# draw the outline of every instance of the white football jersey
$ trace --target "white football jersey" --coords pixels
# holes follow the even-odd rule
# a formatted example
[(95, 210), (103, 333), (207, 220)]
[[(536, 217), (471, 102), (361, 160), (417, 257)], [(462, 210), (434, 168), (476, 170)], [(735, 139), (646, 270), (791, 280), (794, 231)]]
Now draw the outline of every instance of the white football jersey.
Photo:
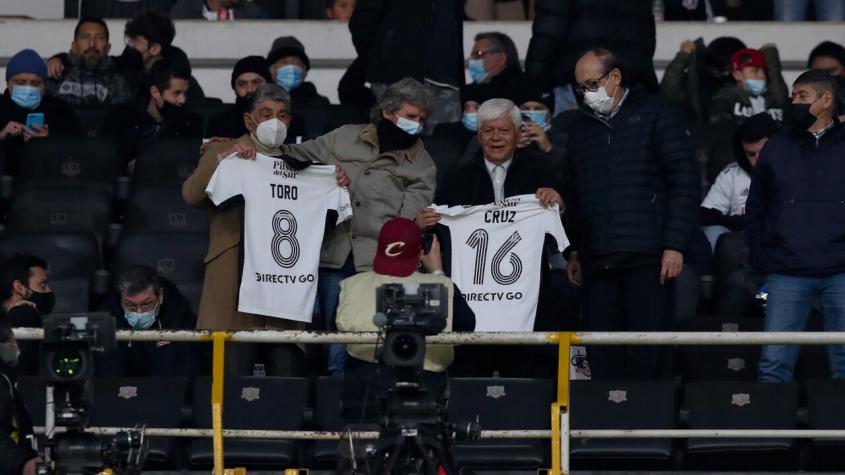
[(432, 206), (441, 216), (440, 223), (449, 227), (451, 236), (451, 277), (476, 315), (476, 332), (533, 331), (540, 288), (540, 275), (544, 240), (547, 233), (553, 235), (561, 252), (570, 244), (561, 223), (558, 206), (544, 208), (534, 195), (517, 195), (494, 204), (475, 206)]
[(302, 170), (295, 170), (280, 159), (258, 154), (255, 160), (246, 160), (231, 156), (220, 162), (205, 191), (213, 203), (218, 205), (235, 196), (243, 196), (245, 202), (243, 246), (244, 256), (242, 279), (239, 294), (238, 311), (305, 322), (311, 322), (317, 286), (317, 273), (327, 210), (338, 211), (338, 223), (350, 218), (352, 213), (348, 191), (336, 185), (335, 165), (312, 165)]
[(747, 172), (735, 162), (730, 163), (719, 173), (703, 201), (700, 207), (714, 209), (726, 216), (743, 215), (750, 188), (751, 178)]

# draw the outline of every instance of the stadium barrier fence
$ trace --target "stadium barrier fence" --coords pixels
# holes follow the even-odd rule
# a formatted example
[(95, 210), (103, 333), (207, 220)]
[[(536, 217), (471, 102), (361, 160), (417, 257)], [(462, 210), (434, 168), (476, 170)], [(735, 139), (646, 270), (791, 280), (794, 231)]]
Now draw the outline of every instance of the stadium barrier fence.
[[(558, 345), (558, 382), (555, 401), (551, 405), (551, 430), (518, 430), (482, 431), (481, 438), (548, 438), (551, 442), (551, 475), (566, 475), (570, 474), (569, 453), (570, 439), (603, 438), (784, 438), (845, 439), (845, 430), (738, 430), (730, 429), (572, 430), (569, 424), (570, 405), (569, 400), (569, 365), (571, 345), (756, 345), (779, 344), (818, 345), (845, 344), (845, 332), (545, 332), (445, 333), (427, 337), (427, 342), (433, 344), (488, 345)], [(119, 330), (116, 335), (117, 341), (213, 342), (212, 401), (212, 429), (183, 429), (147, 428), (145, 434), (154, 437), (213, 437), (214, 475), (224, 475), (223, 437), (305, 440), (332, 440), (351, 435), (360, 438), (376, 438), (378, 432), (353, 432), (234, 430), (224, 429), (222, 423), (225, 346), (227, 342), (240, 343), (287, 343), (314, 344), (337, 343), (375, 343), (378, 336), (376, 332), (339, 333), (294, 331), (135, 331)], [(43, 328), (15, 328), (15, 338), (21, 340), (43, 340)], [(87, 430), (93, 433), (112, 434), (133, 428), (92, 427)], [(57, 431), (55, 427), (38, 428), (38, 432)]]

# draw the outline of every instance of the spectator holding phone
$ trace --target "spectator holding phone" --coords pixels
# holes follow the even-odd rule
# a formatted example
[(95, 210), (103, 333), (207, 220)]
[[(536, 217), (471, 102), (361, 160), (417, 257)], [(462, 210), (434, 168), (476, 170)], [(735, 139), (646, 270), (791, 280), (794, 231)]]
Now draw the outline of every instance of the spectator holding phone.
[(12, 175), (17, 175), (20, 156), (24, 142), (53, 135), (74, 135), (78, 132), (76, 115), (72, 108), (63, 100), (45, 95), (45, 81), (47, 77), (47, 67), (45, 62), (33, 49), (24, 49), (13, 56), (7, 65), (5, 75), (7, 83), (6, 91), (0, 100), (0, 142), (5, 149), (4, 173)]

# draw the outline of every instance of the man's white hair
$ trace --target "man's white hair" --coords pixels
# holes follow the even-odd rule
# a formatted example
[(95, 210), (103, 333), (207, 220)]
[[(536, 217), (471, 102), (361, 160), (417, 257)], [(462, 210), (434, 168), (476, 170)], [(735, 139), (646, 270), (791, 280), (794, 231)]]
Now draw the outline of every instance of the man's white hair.
[(477, 118), (479, 126), (482, 126), (484, 122), (497, 119), (503, 116), (509, 116), (517, 129), (521, 127), (523, 123), (519, 108), (510, 100), (502, 98), (494, 98), (486, 101), (480, 106), (477, 112)]

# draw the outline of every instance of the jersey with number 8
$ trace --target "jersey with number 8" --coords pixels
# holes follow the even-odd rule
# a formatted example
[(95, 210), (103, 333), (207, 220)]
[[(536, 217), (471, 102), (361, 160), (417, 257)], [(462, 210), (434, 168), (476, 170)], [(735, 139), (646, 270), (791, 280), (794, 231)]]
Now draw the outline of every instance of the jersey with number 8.
[(547, 233), (554, 237), (561, 252), (569, 243), (560, 221), (558, 206), (544, 208), (534, 195), (518, 195), (495, 204), (468, 207), (458, 206), (434, 206), (435, 211), (441, 215), (440, 223), (450, 228), (452, 254), (451, 277), (476, 315), (476, 331), (532, 331), (539, 297), (540, 271), (544, 240)]
[(254, 161), (230, 157), (222, 160), (210, 181), (206, 191), (213, 203), (218, 206), (235, 196), (243, 196), (245, 204), (243, 247), (244, 251), (243, 275), (239, 292), (238, 310), (242, 312), (310, 322), (317, 288), (317, 273), (326, 212), (333, 209), (338, 212), (337, 224), (349, 218), (352, 214), (348, 191), (336, 185), (334, 165), (313, 165), (301, 170), (295, 170), (279, 159), (258, 154)]

